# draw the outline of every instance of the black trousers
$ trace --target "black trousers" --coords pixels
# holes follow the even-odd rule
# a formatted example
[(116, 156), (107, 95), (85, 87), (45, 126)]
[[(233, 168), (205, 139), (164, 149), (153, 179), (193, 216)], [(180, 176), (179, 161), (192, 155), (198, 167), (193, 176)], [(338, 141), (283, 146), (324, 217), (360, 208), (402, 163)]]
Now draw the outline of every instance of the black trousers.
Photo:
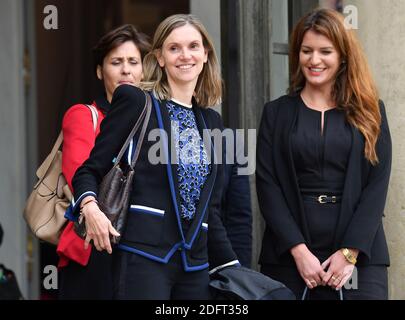
[(84, 267), (72, 261), (65, 267), (59, 269), (59, 300), (108, 300), (112, 299), (113, 295), (112, 268), (112, 256), (105, 251), (99, 252), (93, 246), (88, 265)]
[(207, 300), (211, 298), (209, 286), (209, 279), (208, 268), (200, 271), (186, 272), (183, 267), (180, 252), (176, 252), (167, 264), (160, 263), (136, 254), (118, 250), (115, 252), (113, 269), (114, 279), (114, 299), (137, 300)]
[[(343, 300), (388, 300), (388, 286), (387, 267), (380, 265), (370, 265), (362, 267), (356, 267), (351, 279), (345, 285), (342, 289), (343, 296)], [(283, 283), (294, 292), (298, 300), (301, 300), (306, 286), (298, 271), (295, 267), (274, 265), (265, 264), (261, 266), (261, 272), (270, 277)], [(327, 286), (319, 286), (311, 290), (308, 290), (304, 300), (340, 300), (339, 292)]]
[(340, 203), (330, 203), (322, 204), (304, 200), (303, 202), (307, 225), (311, 242), (310, 249), (313, 254), (322, 262), (326, 260), (333, 252), (333, 242), (340, 213), (341, 205)]

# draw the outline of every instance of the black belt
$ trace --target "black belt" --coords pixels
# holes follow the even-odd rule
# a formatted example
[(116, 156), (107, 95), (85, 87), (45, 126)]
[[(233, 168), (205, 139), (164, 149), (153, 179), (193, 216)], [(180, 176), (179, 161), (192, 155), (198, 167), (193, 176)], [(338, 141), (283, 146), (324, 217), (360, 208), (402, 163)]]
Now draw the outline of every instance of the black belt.
[(313, 195), (302, 195), (302, 199), (305, 201), (315, 202), (318, 203), (322, 204), (331, 203), (340, 203), (342, 198), (341, 196), (325, 195), (321, 195), (317, 196)]

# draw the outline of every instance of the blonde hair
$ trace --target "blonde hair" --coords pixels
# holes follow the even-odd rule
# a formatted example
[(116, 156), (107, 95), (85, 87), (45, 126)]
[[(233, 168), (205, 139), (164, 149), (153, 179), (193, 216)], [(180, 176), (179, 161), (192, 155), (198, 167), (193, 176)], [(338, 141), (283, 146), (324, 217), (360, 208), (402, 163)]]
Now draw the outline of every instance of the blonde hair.
[(152, 49), (145, 57), (143, 63), (144, 80), (141, 83), (141, 87), (145, 90), (153, 91), (156, 96), (162, 100), (169, 100), (171, 97), (171, 92), (165, 71), (160, 66), (157, 59), (157, 55), (161, 52), (163, 44), (172, 31), (177, 28), (189, 24), (199, 31), (202, 37), (204, 47), (208, 53), (208, 59), (204, 66), (202, 71), (198, 78), (194, 94), (197, 104), (201, 107), (206, 107), (213, 106), (221, 102), (222, 92), (222, 82), (218, 60), (213, 43), (207, 31), (201, 22), (195, 16), (186, 14), (177, 14), (168, 17), (160, 24), (155, 32), (152, 45)]
[(303, 39), (307, 31), (311, 30), (319, 34), (326, 36), (333, 44), (340, 54), (341, 62), (335, 80), (332, 91), (332, 95), (338, 107), (345, 111), (347, 120), (361, 132), (365, 139), (365, 148), (364, 153), (366, 158), (374, 165), (378, 163), (378, 158), (376, 152), (376, 143), (380, 133), (381, 117), (378, 103), (379, 99), (377, 90), (362, 49), (359, 42), (356, 37), (353, 30), (348, 30), (344, 24), (344, 17), (339, 13), (330, 9), (316, 9), (303, 17), (297, 24), (291, 36), (289, 57), (290, 63), (291, 81), (289, 91), (290, 94), (295, 94), (304, 88), (305, 84), (305, 78), (302, 72), (299, 60), (299, 55)]

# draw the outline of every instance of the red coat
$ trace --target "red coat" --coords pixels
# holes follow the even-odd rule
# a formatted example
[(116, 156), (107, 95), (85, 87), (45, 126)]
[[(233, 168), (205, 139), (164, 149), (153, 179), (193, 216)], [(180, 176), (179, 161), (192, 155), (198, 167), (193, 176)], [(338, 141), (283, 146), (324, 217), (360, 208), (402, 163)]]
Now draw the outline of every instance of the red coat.
[[(96, 130), (95, 132), (91, 112), (88, 107), (82, 104), (78, 104), (73, 106), (65, 113), (62, 124), (63, 136), (62, 163), (62, 171), (71, 190), (73, 190), (72, 185), (72, 179), (76, 171), (89, 156), (90, 152), (94, 145), (95, 139), (99, 132), (101, 122), (105, 116), (100, 108), (99, 108), (94, 101), (92, 105), (96, 107), (98, 112), (98, 121)], [(57, 252), (60, 258), (59, 263), (59, 267), (64, 267), (72, 260), (84, 266), (87, 265), (91, 252), (91, 245), (84, 251), (84, 240), (77, 236), (73, 229), (73, 222), (69, 222), (62, 234), (57, 248)]]

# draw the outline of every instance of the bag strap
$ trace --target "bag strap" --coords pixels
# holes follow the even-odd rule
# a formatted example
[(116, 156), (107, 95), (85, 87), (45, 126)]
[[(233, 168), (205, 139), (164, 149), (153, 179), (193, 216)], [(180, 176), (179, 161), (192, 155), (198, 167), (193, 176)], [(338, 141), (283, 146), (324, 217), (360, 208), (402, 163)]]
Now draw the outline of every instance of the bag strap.
[[(307, 296), (308, 292), (308, 287), (306, 286), (304, 290), (303, 294), (301, 298), (301, 300), (305, 300)], [(338, 293), (339, 293), (339, 300), (343, 301), (344, 300), (343, 295), (343, 293), (342, 288), (341, 288)]]
[(132, 158), (131, 166), (132, 170), (134, 168), (140, 153), (141, 148), (144, 138), (147, 126), (148, 125), (151, 113), (152, 105), (151, 98), (149, 94), (146, 94), (146, 105), (147, 111), (143, 124), (138, 141), (136, 147), (133, 159)]
[[(60, 148), (61, 145), (63, 141), (63, 134), (62, 130), (61, 130), (57, 139), (54, 145), (50, 154), (50, 157), (53, 161), (54, 157)], [(49, 166), (51, 163), (50, 161)]]
[[(37, 175), (39, 179), (35, 186), (36, 187), (43, 179), (46, 175), (56, 155), (59, 150), (63, 140), (63, 134), (62, 130), (61, 130), (55, 143), (50, 153), (43, 162), (37, 170)], [(42, 173), (42, 174), (39, 173), (43, 172)]]
[[(151, 104), (149, 95), (145, 92), (144, 91), (145, 97), (145, 105), (138, 119), (126, 140), (121, 149), (115, 161), (115, 165), (119, 164), (122, 157), (131, 141), (136, 133), (140, 127), (140, 126), (143, 120), (145, 129), (146, 130), (147, 121), (144, 121), (147, 114), (150, 116)], [(137, 144), (137, 149), (135, 150), (138, 150), (138, 145), (140, 145), (140, 143)], [(148, 111), (149, 108), (149, 113)], [(132, 162), (131, 165), (132, 167)]]
[[(55, 143), (50, 153), (43, 162), (40, 167), (41, 170), (36, 170), (38, 171), (36, 172), (41, 171), (44, 173), (40, 176), (38, 176), (39, 180), (36, 185), (37, 185), (41, 182), (48, 172), (49, 169), (54, 159), (62, 144), (63, 140), (63, 131), (61, 130)], [(98, 112), (96, 108), (94, 106), (90, 105), (86, 105), (90, 110), (91, 111), (93, 124), (94, 131), (95, 133), (97, 128), (98, 122)]]
[(91, 111), (93, 124), (94, 131), (95, 133), (97, 128), (98, 122), (98, 112), (96, 108), (92, 105), (86, 105), (90, 110)]
[[(48, 168), (52, 162), (63, 141), (63, 131), (61, 130), (57, 139), (50, 154), (49, 155), (49, 164), (45, 166)], [(90, 110), (92, 114), (93, 123), (94, 129), (95, 132), (97, 127), (98, 121), (98, 113), (96, 109), (92, 106), (88, 105), (86, 105)]]

